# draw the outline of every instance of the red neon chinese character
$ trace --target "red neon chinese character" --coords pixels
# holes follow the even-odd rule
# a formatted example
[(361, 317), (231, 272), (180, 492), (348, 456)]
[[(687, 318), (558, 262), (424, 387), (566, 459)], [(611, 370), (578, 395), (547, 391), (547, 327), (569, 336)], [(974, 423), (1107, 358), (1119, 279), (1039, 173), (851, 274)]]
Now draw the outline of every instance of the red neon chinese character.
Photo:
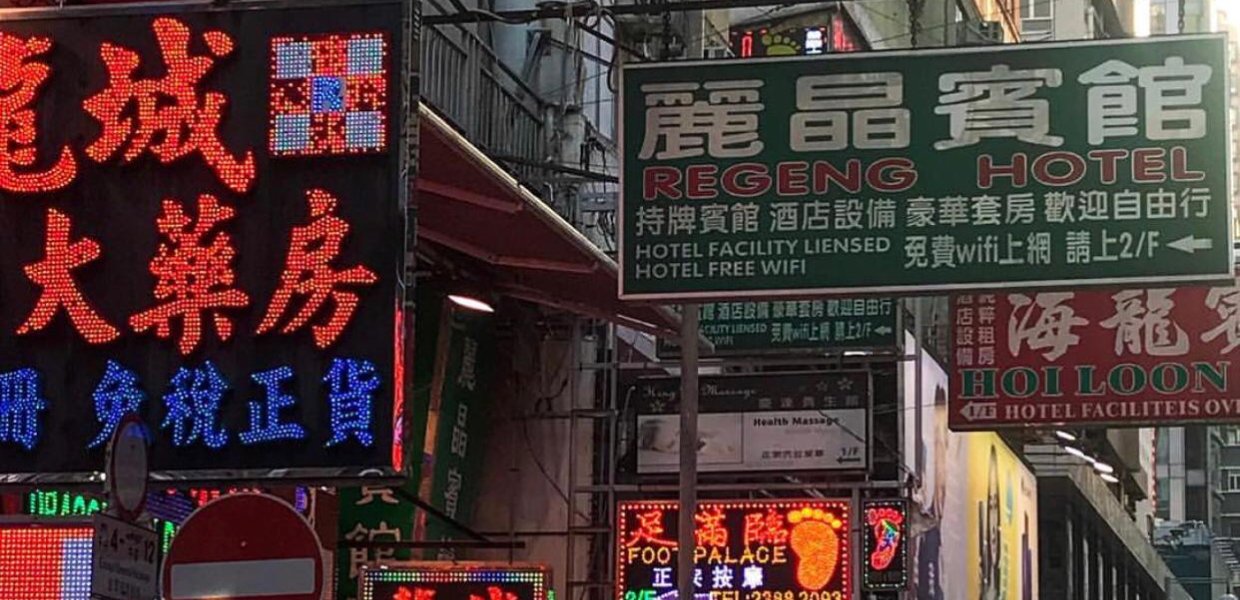
[[(52, 44), (48, 38), (32, 37), (24, 40), (11, 35), (0, 33), (0, 91), (0, 145), (0, 189), (13, 192), (45, 192), (59, 189), (68, 185), (76, 176), (76, 161), (69, 147), (64, 147), (57, 162), (45, 171), (25, 171), (36, 162), (35, 140), (37, 133), (34, 110), (30, 107), (51, 72), (48, 64), (30, 60), (49, 51)], [(22, 167), (24, 172), (15, 172), (14, 167)]]
[(434, 600), (435, 590), (426, 588), (416, 587), (411, 592), (409, 588), (401, 586), (391, 600)]
[(135, 79), (134, 74), (141, 62), (139, 55), (130, 49), (106, 43), (101, 46), (100, 54), (108, 73), (108, 87), (83, 102), (83, 108), (102, 124), (102, 134), (85, 151), (95, 162), (105, 162), (124, 146), (122, 161), (129, 164), (147, 149), (165, 165), (197, 151), (223, 183), (236, 192), (247, 192), (252, 185), (255, 175), (255, 159), (252, 151), (246, 151), (243, 158), (235, 158), (219, 139), (218, 128), (227, 99), (221, 92), (204, 92), (200, 98), (198, 86), (220, 57), (228, 56), (233, 50), (232, 38), (220, 31), (209, 31), (202, 36), (212, 56), (189, 56), (190, 30), (185, 24), (173, 18), (161, 17), (154, 20), (153, 29), (167, 71), (161, 79)]
[(694, 517), (698, 525), (695, 531), (695, 538), (697, 546), (706, 547), (726, 547), (728, 540), (728, 531), (723, 523), (725, 515), (721, 507), (716, 507), (699, 511)]
[(761, 512), (753, 512), (745, 515), (744, 528), (744, 542), (746, 546), (756, 543), (762, 545), (781, 545), (787, 543), (789, 532), (786, 526), (784, 516), (773, 509), (768, 508), (765, 513)]
[(659, 546), (676, 547), (677, 543), (660, 537), (665, 531), (663, 524), (663, 510), (653, 509), (635, 515), (638, 521), (637, 527), (632, 533), (628, 540), (624, 542), (625, 547), (631, 547), (643, 541), (653, 545)]
[(337, 271), (329, 264), (338, 257), (344, 239), (351, 226), (336, 215), (337, 199), (325, 190), (313, 189), (307, 192), (311, 220), (307, 225), (294, 227), (284, 270), (279, 285), (257, 330), (259, 334), (270, 332), (285, 313), (293, 296), (306, 296), (305, 302), (293, 318), (281, 329), (282, 333), (290, 333), (302, 327), (323, 308), (325, 302), (330, 298), (334, 303), (334, 309), (326, 322), (311, 327), (316, 345), (323, 349), (335, 341), (348, 323), (360, 300), (356, 293), (339, 289), (343, 285), (368, 285), (376, 282), (376, 275), (364, 266), (356, 266)]
[(150, 264), (150, 272), (158, 278), (153, 296), (164, 303), (130, 317), (130, 325), (136, 332), (144, 332), (154, 328), (156, 336), (162, 339), (170, 336), (172, 319), (182, 319), (182, 333), (178, 345), (179, 351), (187, 356), (198, 344), (202, 336), (204, 314), (209, 312), (220, 340), (228, 340), (232, 332), (232, 322), (218, 309), (246, 307), (250, 300), (245, 292), (232, 288), (236, 276), (231, 263), (236, 254), (227, 232), (212, 233), (213, 229), (234, 216), (234, 209), (220, 204), (214, 196), (203, 194), (198, 199), (198, 220), (193, 222), (177, 201), (169, 199), (164, 200), (161, 214), (156, 221), (158, 231), (165, 236)]
[(504, 591), (503, 589), (497, 586), (487, 586), (487, 598), (474, 594), (470, 594), (470, 600), (517, 600), (517, 595), (513, 593)]
[(42, 293), (27, 319), (17, 328), (17, 334), (27, 334), (44, 329), (52, 320), (60, 308), (64, 309), (75, 329), (88, 343), (97, 344), (109, 342), (118, 336), (118, 330), (101, 317), (86, 301), (72, 277), (73, 270), (99, 258), (101, 249), (95, 240), (86, 237), (70, 242), (71, 221), (68, 216), (54, 209), (49, 209), (47, 215), (47, 228), (44, 259), (25, 266), (24, 270), (28, 278), (42, 289)]

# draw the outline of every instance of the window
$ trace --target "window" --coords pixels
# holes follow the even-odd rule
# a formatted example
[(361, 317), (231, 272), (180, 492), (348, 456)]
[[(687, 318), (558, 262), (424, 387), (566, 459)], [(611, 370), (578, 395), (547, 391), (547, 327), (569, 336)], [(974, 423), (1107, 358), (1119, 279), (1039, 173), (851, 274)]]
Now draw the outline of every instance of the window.
[(1227, 484), (1226, 491), (1240, 491), (1240, 470), (1227, 470), (1226, 482)]
[(1155, 507), (1155, 516), (1165, 520), (1170, 519), (1170, 504), (1171, 500), (1170, 495), (1170, 482), (1168, 478), (1157, 478), (1156, 484)]
[(1210, 515), (1208, 497), (1205, 486), (1189, 486), (1185, 491), (1185, 519), (1206, 522), (1210, 522)]
[(1053, 8), (1054, 0), (1028, 0), (1020, 4), (1020, 14), (1022, 21), (1026, 20), (1053, 19)]

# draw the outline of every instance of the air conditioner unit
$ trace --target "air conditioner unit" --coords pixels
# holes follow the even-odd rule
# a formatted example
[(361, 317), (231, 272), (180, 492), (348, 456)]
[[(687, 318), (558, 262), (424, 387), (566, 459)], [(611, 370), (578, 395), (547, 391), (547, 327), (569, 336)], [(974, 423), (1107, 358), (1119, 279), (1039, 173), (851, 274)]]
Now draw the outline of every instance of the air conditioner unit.
[(987, 45), (1004, 43), (1004, 34), (1000, 21), (964, 21), (956, 24), (956, 44), (961, 45)]

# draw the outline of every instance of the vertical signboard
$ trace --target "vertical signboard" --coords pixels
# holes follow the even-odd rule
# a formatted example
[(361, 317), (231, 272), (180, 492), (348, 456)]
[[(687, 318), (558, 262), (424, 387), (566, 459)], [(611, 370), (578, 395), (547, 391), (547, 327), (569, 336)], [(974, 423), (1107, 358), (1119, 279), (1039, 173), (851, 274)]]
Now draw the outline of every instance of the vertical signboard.
[[(449, 308), (444, 313), (449, 328), (444, 342), (443, 371), (432, 381), (433, 406), (437, 407), (434, 430), (428, 430), (428, 439), (434, 439), (431, 469), (424, 484), (429, 484), (429, 492), (426, 496), (434, 506), (451, 518), (467, 522), (472, 514), (480, 483), (485, 434), (489, 425), (491, 376), (495, 360), (493, 321), (490, 315)], [(422, 512), (420, 518), (425, 526), (423, 538), (427, 540), (440, 540), (458, 537), (458, 533), (441, 520)], [(432, 551), (429, 558), (448, 559), (455, 558), (452, 549), (440, 548)]]
[(622, 71), (621, 297), (631, 299), (727, 299), (857, 291), (872, 293), (1083, 284), (1221, 280), (1232, 275), (1226, 38), (1216, 35), (843, 54), (763, 60), (759, 69), (746, 60), (626, 65)]
[[(700, 377), (697, 462), (702, 472), (750, 473), (760, 471), (860, 470), (869, 467), (870, 374), (866, 371), (833, 371), (829, 372), (704, 376)], [(675, 473), (679, 464), (679, 377), (660, 377), (639, 379), (623, 394), (636, 404), (636, 452), (638, 473)]]
[(861, 508), (863, 551), (862, 585), (867, 591), (901, 590), (907, 586), (909, 573), (908, 560), (908, 501), (901, 499), (884, 499), (880, 500), (864, 500)]
[[(797, 499), (793, 500), (725, 501), (701, 501), (696, 516), (694, 585), (697, 593), (724, 600), (749, 600), (755, 598), (851, 600), (853, 587), (851, 580), (851, 508), (848, 500)], [(635, 501), (618, 503), (616, 600), (656, 600), (676, 595), (678, 503), (674, 501)]]
[(103, 467), (104, 444), (125, 415), (137, 414), (153, 432), (152, 468), (170, 478), (195, 479), (283, 477), (337, 479), (363, 473), (394, 477), (402, 468), (392, 423), (403, 402), (399, 370), (400, 285), (405, 250), (406, 136), (417, 98), (405, 96), (404, 70), (414, 18), (396, 0), (367, 0), (359, 3), (197, 8), (164, 15), (106, 9), (11, 14), (0, 27), (0, 51), (8, 60), (0, 167), (0, 362), (0, 482), (85, 480)]
[(954, 429), (984, 429), (1054, 424), (1130, 426), (1240, 419), (1240, 401), (1233, 397), (1240, 366), (1230, 355), (1240, 346), (1240, 287), (1181, 287), (1156, 289), (963, 295), (953, 298), (954, 336), (951, 425)]
[[(890, 349), (896, 347), (898, 304), (891, 298), (848, 299), (706, 303), (699, 306), (700, 334), (713, 344), (710, 350), (703, 349), (705, 354), (718, 356), (784, 353), (836, 352), (851, 349)], [(678, 357), (680, 352), (675, 340), (660, 337), (657, 355), (661, 358)]]

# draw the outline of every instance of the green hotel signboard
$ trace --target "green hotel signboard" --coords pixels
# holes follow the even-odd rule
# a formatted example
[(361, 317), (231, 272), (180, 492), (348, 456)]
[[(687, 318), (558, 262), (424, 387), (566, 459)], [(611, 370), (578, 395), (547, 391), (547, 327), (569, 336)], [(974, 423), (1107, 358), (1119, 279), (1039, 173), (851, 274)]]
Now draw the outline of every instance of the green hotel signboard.
[[(713, 302), (699, 305), (699, 331), (704, 338), (711, 342), (712, 349), (702, 349), (703, 354), (710, 356), (736, 356), (761, 354), (826, 353), (854, 350), (889, 350), (897, 347), (899, 303), (894, 298), (845, 298), (837, 299)], [(680, 351), (675, 339), (659, 338), (657, 350), (660, 358), (679, 357)]]
[(837, 293), (913, 293), (962, 289), (1221, 280), (1231, 276), (1227, 61), (1224, 36), (1202, 35), (1129, 40), (997, 46), (776, 59), (628, 65), (623, 70), (623, 172), (620, 285), (622, 298), (659, 300), (730, 299)]

